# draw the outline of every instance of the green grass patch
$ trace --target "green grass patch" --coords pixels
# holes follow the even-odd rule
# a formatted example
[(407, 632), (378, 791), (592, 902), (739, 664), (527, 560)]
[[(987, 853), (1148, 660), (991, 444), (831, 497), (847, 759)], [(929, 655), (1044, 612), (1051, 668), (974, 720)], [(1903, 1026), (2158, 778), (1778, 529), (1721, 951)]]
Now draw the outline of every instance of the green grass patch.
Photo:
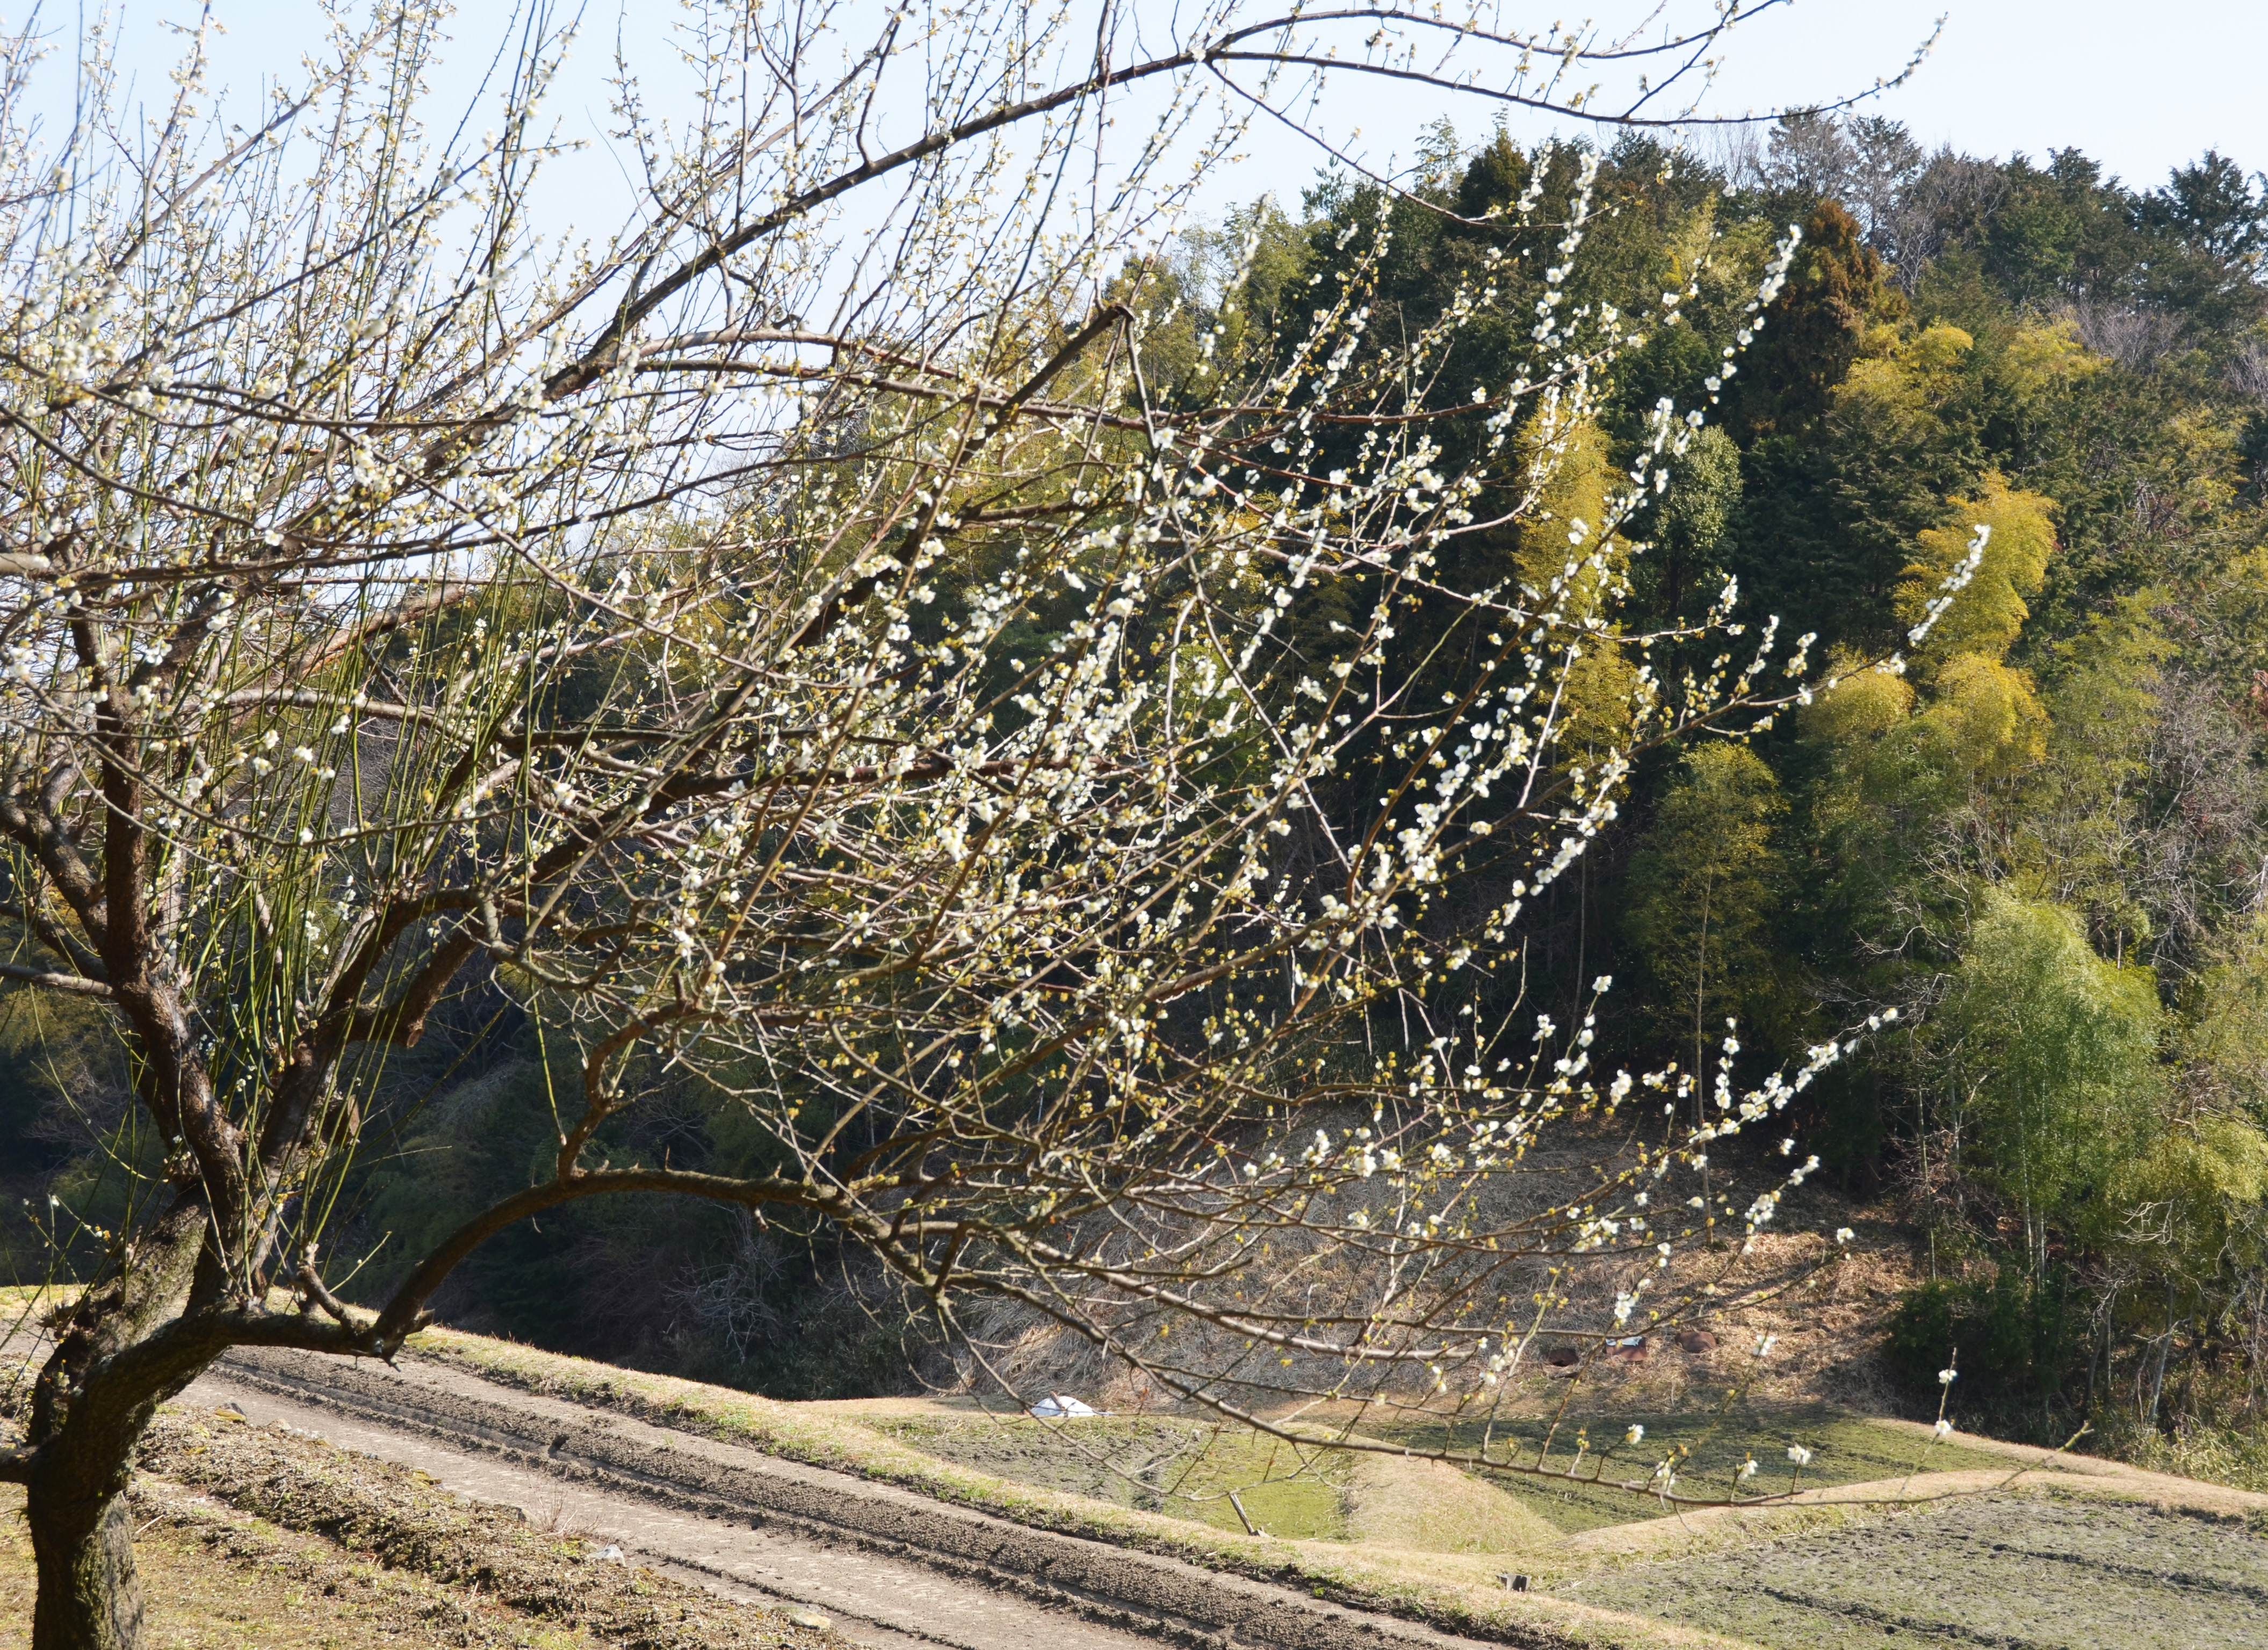
[[(1742, 1404), (1722, 1415), (1698, 1410), (1653, 1414), (1617, 1412), (1550, 1423), (1528, 1418), (1506, 1423), (1405, 1421), (1368, 1425), (1370, 1433), (1418, 1450), (1477, 1450), (1485, 1440), (1490, 1455), (1546, 1467), (1545, 1473), (1474, 1470), (1568, 1534), (1668, 1514), (1672, 1510), (1657, 1498), (1620, 1487), (1626, 1481), (1646, 1479), (1672, 1449), (1686, 1452), (1676, 1470), (1687, 1494), (1727, 1495), (1743, 1462), (1753, 1457), (1759, 1471), (1741, 1487), (1744, 1497), (1893, 1478), (1915, 1471), (2008, 1469), (2007, 1457), (1944, 1440), (1929, 1446), (1827, 1405)], [(1812, 1452), (1800, 1474), (1786, 1453), (1792, 1445)], [(1627, 1429), (1635, 1423), (1646, 1428), (1638, 1444), (1627, 1442)]]
[(876, 1418), (865, 1425), (912, 1449), (1004, 1479), (1048, 1488), (1232, 1531), (1245, 1529), (1237, 1506), (1256, 1528), (1285, 1539), (1345, 1539), (1350, 1461), (1342, 1453), (1301, 1449), (1285, 1441), (1238, 1430), (1162, 1417), (1098, 1417), (1046, 1422), (1011, 1413)]

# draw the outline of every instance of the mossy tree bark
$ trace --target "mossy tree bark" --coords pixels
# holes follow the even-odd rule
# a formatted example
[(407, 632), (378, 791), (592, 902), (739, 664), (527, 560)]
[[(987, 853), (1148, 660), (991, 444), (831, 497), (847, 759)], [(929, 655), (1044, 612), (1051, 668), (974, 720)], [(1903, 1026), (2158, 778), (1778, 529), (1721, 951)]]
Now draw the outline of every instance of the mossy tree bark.
[(27, 1511), (36, 1564), (37, 1592), (32, 1639), (33, 1650), (136, 1650), (142, 1640), (144, 1615), (143, 1596), (134, 1561), (131, 1528), (124, 1504), (122, 1474), (99, 1486), (74, 1485), (49, 1473), (33, 1480)]
[(132, 1551), (132, 1530), (124, 1499), (139, 1442), (158, 1405), (187, 1386), (226, 1343), (209, 1314), (185, 1315), (211, 1221), (202, 1193), (188, 1189), (146, 1230), (114, 1277), (88, 1290), (50, 1322), (55, 1341), (33, 1386), (26, 1447), (12, 1457), (13, 1472), (26, 1486), (26, 1521), (34, 1551), (38, 1586), (33, 1650), (136, 1650), (142, 1641), (144, 1609)]

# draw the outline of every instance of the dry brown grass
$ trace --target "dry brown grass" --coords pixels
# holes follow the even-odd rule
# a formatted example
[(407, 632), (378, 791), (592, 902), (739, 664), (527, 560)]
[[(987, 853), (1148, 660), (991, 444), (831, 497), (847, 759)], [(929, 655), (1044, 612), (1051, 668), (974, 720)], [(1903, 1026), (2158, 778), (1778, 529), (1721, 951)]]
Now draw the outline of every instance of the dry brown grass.
[(1557, 1541), (1560, 1533), (1536, 1512), (1489, 1484), (1440, 1462), (1365, 1455), (1355, 1458), (1347, 1488), (1349, 1534), (1354, 1540), (1381, 1547), (1426, 1552), (1502, 1554), (1544, 1547)]
[[(1714, 1248), (1687, 1241), (1660, 1270), (1647, 1245), (1627, 1256), (1534, 1256), (1513, 1263), (1494, 1282), (1506, 1321), (1526, 1322), (1531, 1291), (1559, 1295), (1546, 1328), (1588, 1336), (1612, 1332), (1615, 1294), (1639, 1275), (1648, 1278), (1645, 1300), (1668, 1316), (1653, 1329), (1643, 1360), (1593, 1359), (1582, 1375), (1582, 1409), (1646, 1414), (1681, 1409), (1694, 1389), (1744, 1384), (1757, 1403), (1830, 1403), (1866, 1413), (1899, 1413), (1908, 1407), (1881, 1359), (1886, 1316), (1902, 1293), (1922, 1279), (1911, 1234), (1889, 1215), (1814, 1185), (1787, 1197), (1779, 1223), (1745, 1241), (1737, 1228)], [(1184, 1408), (1086, 1338), (1018, 1304), (975, 1307), (968, 1315), (986, 1349), (990, 1371), (966, 1368), (964, 1391), (993, 1391), (997, 1377), (1020, 1393), (1068, 1391), (1115, 1411), (1174, 1412)], [(1409, 1366), (1359, 1396), (1377, 1366), (1356, 1373), (1324, 1356), (1266, 1357), (1261, 1368), (1242, 1337), (1176, 1326), (1176, 1360), (1190, 1372), (1281, 1386), (1274, 1397), (1256, 1389), (1238, 1392), (1239, 1401), (1263, 1411), (1346, 1418), (1441, 1409), (1423, 1366)], [(1572, 1139), (1562, 1148), (1531, 1152), (1519, 1172), (1486, 1189), (1485, 1223), (1509, 1223), (1581, 1194), (1601, 1161), (1616, 1164), (1627, 1141)], [(1308, 1310), (1329, 1310), (1357, 1297), (1366, 1284), (1354, 1269), (1283, 1243), (1272, 1262), (1251, 1263), (1242, 1286), (1254, 1300), (1306, 1288)], [(1506, 1391), (1490, 1394), (1504, 1414), (1533, 1416), (1556, 1408), (1566, 1389), (1540, 1366), (1547, 1333)], [(1705, 1326), (1719, 1338), (1715, 1352), (1697, 1358), (1675, 1349), (1675, 1328)], [(1335, 1215), (1384, 1196), (1375, 1187), (1357, 1183), (1331, 1199)], [(1771, 1357), (1759, 1366), (1750, 1352), (1764, 1335), (1776, 1337)], [(1838, 1246), (1831, 1234), (1847, 1225), (1854, 1238)]]
[[(144, 1478), (135, 1486), (132, 1508), (139, 1530), (136, 1551), (148, 1610), (147, 1650), (399, 1650), (474, 1645), (515, 1650), (597, 1650), (603, 1642), (583, 1627), (524, 1615), (493, 1598), (357, 1558), (329, 1542), (287, 1530), (166, 1481)], [(31, 1544), (20, 1516), (22, 1492), (0, 1490), (0, 1650), (20, 1650), (30, 1644), (34, 1580)]]

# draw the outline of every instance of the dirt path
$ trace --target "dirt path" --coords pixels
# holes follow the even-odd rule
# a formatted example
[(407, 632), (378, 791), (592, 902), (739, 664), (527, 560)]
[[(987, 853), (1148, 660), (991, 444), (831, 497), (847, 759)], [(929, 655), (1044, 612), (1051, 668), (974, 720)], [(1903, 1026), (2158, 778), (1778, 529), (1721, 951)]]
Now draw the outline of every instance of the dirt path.
[(828, 1617), (836, 1632), (880, 1650), (1131, 1650), (1140, 1639), (941, 1577), (928, 1570), (775, 1529), (734, 1527), (585, 1482), (578, 1482), (356, 1417), (342, 1408), (280, 1396), (271, 1388), (232, 1380), (224, 1373), (202, 1378), (179, 1401), (189, 1409), (232, 1405), (255, 1425), (282, 1423), (341, 1446), (423, 1471), (449, 1490), (479, 1500), (516, 1507), (540, 1527), (578, 1533), (622, 1548), (625, 1560), (689, 1579), (735, 1599), (811, 1609)]
[(1285, 1588), (1013, 1523), (862, 1479), (768, 1457), (732, 1445), (485, 1382), (460, 1371), (405, 1359), (398, 1369), (268, 1352), (235, 1354), (194, 1385), (181, 1401), (191, 1408), (234, 1403), (255, 1424), (279, 1422), (422, 1470), (471, 1498), (518, 1506), (540, 1524), (585, 1530), (622, 1547), (627, 1557), (729, 1590), (825, 1613), (844, 1636), (887, 1650), (1122, 1650), (1162, 1643), (1294, 1650), (1479, 1650), (1477, 1645), (1408, 1622), (1346, 1609)]

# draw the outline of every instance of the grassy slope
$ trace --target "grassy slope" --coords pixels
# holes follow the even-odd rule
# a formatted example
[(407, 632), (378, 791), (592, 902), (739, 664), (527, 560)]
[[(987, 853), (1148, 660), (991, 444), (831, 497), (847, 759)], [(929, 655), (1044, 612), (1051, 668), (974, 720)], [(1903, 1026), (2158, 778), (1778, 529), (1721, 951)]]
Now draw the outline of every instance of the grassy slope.
[[(371, 1646), (456, 1646), (468, 1624), (477, 1624), (470, 1642), (523, 1650), (597, 1650), (597, 1642), (579, 1629), (520, 1617), (490, 1601), (475, 1610), (456, 1590), (354, 1558), (327, 1543), (192, 1498), (177, 1487), (152, 1482), (137, 1486), (134, 1506), (138, 1528), (137, 1563), (148, 1602), (148, 1650), (364, 1650)], [(0, 1490), (0, 1650), (22, 1650), (30, 1644), (34, 1578), (30, 1543), (20, 1516), (22, 1492)]]
[[(1859, 1551), (1917, 1522), (1878, 1500), (1898, 1494), (1963, 1496), (1936, 1509), (1958, 1521), (2011, 1506), (2009, 1475), (2029, 1470), (2033, 1502), (2163, 1510), (2268, 1529), (2268, 1499), (2081, 1457), (2043, 1463), (2042, 1452), (1976, 1438), (1931, 1445), (1927, 1428), (1810, 1407), (1763, 1404), (1716, 1436), (1697, 1410), (1650, 1418), (1646, 1447), (1693, 1444), (1692, 1471), (1724, 1470), (1736, 1447), (1797, 1437), (1815, 1451), (1803, 1505), (1677, 1515), (1609, 1488), (1515, 1478), (1508, 1492), (1447, 1469), (1394, 1456), (1331, 1457), (1286, 1482), (1277, 1447), (1221, 1440), (1180, 1417), (1113, 1418), (1057, 1428), (961, 1404), (906, 1400), (793, 1405), (444, 1330), (415, 1343), (419, 1354), (518, 1386), (602, 1404), (796, 1459), (901, 1484), (1020, 1521), (1155, 1551), (1487, 1634), (1601, 1646), (1741, 1644), (1694, 1627), (1620, 1614), (1634, 1609), (1788, 1643), (1770, 1623), (1724, 1615), (1698, 1595), (1670, 1609), (1655, 1595), (1689, 1566), (1744, 1569), (1773, 1555)], [(471, 1509), (382, 1462), (202, 1418), (168, 1417), (154, 1440), (140, 1506), (162, 1645), (358, 1650), (372, 1643), (472, 1643), (555, 1650), (617, 1639), (634, 1620), (649, 1635), (652, 1609), (620, 1567), (579, 1565), (571, 1548), (502, 1513)], [(1172, 1496), (1079, 1492), (1124, 1483), (1095, 1462), (1127, 1449), (1179, 1462)], [(27, 1611), (28, 1558), (19, 1535), (0, 1555), (0, 1602), (19, 1623)], [(1246, 1510), (1278, 1536), (1248, 1536), (1213, 1490), (1275, 1471), (1276, 1480), (1245, 1496)], [(512, 1603), (460, 1587), (467, 1575), (498, 1573), (499, 1555), (529, 1583)], [(689, 1645), (780, 1643), (703, 1621)], [(624, 1584), (563, 1608), (558, 1578)], [(1549, 1592), (1506, 1595), (1497, 1578), (1513, 1570)], [(315, 1620), (301, 1619), (296, 1604), (330, 1585)], [(1572, 1418), (1557, 1436), (1552, 1461), (1568, 1460)]]
[[(1926, 1425), (1858, 1416), (1820, 1403), (1756, 1402), (1719, 1424), (1701, 1406), (1646, 1415), (1646, 1451), (1689, 1445), (1688, 1472), (1717, 1489), (1749, 1449), (1769, 1464), (1755, 1484), (1786, 1488), (1790, 1441), (1813, 1450), (1795, 1504), (1678, 1514), (1606, 1485), (1513, 1477), (1497, 1487), (1421, 1461), (1370, 1455), (1327, 1465), (1295, 1487), (1338, 1497), (1337, 1520), (1286, 1520), (1313, 1539), (1256, 1539), (1229, 1527), (1226, 1504), (1164, 1500), (1165, 1512), (1144, 1509), (1095, 1460), (1156, 1453), (1160, 1432), (1208, 1433), (1177, 1418), (1114, 1418), (1054, 1425), (983, 1412), (975, 1405), (902, 1399), (794, 1405), (438, 1331), (418, 1343), (420, 1352), (509, 1382), (613, 1406), (789, 1456), (892, 1482), (1023, 1521), (1141, 1546), (1487, 1633), (1545, 1627), (1591, 1642), (1676, 1643), (1675, 1618), (1782, 1644), (1803, 1643), (1820, 1623), (1742, 1617), (1706, 1588), (1666, 1606), (1678, 1573), (1732, 1575), (1770, 1556), (1799, 1565), (1842, 1551), (1854, 1558), (1830, 1588), (1867, 1586), (1875, 1549), (1889, 1542), (1909, 1580), (1926, 1573), (1940, 1538), (1948, 1576), (1967, 1563), (1967, 1524), (2034, 1516), (2022, 1509), (2083, 1506), (2114, 1524), (2174, 1514), (2173, 1530), (2198, 1521), (2268, 1530), (2268, 1496), (1968, 1435), (1940, 1442)], [(1247, 1440), (1191, 1475), (1220, 1484), (1263, 1466)], [(1673, 1618), (1644, 1624), (1574, 1610), (1583, 1602)], [(1555, 1438), (1554, 1463), (1571, 1460), (1580, 1421), (1571, 1414)], [(1506, 1595), (1498, 1578), (1516, 1570), (1551, 1594)], [(1265, 1529), (1265, 1488), (1243, 1499)], [(1420, 1423), (1403, 1428), (1413, 1445), (1439, 1440)], [(1617, 1409), (1616, 1432), (1633, 1417)]]
[[(1670, 1508), (1615, 1486), (1622, 1480), (1643, 1477), (1672, 1447), (1689, 1451), (1679, 1472), (1693, 1495), (1726, 1496), (1743, 1461), (1754, 1457), (1760, 1470), (1747, 1484), (1748, 1493), (1786, 1493), (1899, 1477), (1920, 1469), (1934, 1473), (1994, 1467), (2000, 1459), (1964, 1441), (1935, 1441), (1926, 1428), (1906, 1436), (1885, 1429), (1874, 1420), (1821, 1403), (1743, 1403), (1721, 1418), (1712, 1406), (1668, 1411), (1615, 1409), (1584, 1418), (1572, 1414), (1556, 1428), (1550, 1462), (1562, 1468), (1574, 1464), (1580, 1447), (1593, 1462), (1601, 1445), (1611, 1445), (1616, 1454), (1603, 1482), (1551, 1476), (1505, 1477), (1503, 1491), (1533, 1510), (1552, 1530), (1568, 1534), (1670, 1516)], [(1388, 1435), (1418, 1448), (1473, 1445), (1476, 1431), (1414, 1422), (1387, 1429)], [(1506, 1428), (1526, 1446), (1531, 1460), (1546, 1428), (1540, 1420)], [(1636, 1449), (1624, 1441), (1624, 1431), (1632, 1421), (1645, 1425), (1645, 1436)], [(1786, 1454), (1790, 1445), (1808, 1448), (1813, 1459), (1799, 1470)]]

